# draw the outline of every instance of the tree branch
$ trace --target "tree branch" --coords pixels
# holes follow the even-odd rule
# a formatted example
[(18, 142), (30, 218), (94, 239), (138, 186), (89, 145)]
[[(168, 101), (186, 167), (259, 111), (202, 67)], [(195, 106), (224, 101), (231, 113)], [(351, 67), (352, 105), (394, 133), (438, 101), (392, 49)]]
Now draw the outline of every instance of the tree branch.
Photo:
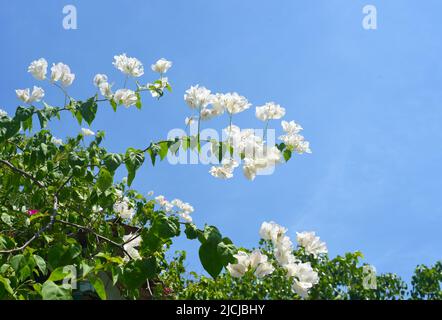
[(44, 184), (42, 183), (30, 174), (16, 167), (8, 161), (6, 160), (0, 159), (0, 163), (1, 163), (10, 168), (11, 170), (16, 172), (29, 179), (39, 187), (41, 188), (45, 188)]
[(56, 220), (57, 223), (59, 223), (77, 228), (88, 232), (93, 234), (99, 238), (120, 248), (123, 248), (123, 244), (120, 244), (104, 236), (99, 234), (92, 229), (86, 226), (83, 226), (78, 224), (63, 220)]
[(5, 254), (12, 253), (24, 250), (27, 246), (36, 239), (44, 232), (50, 228), (51, 228), (55, 221), (55, 217), (57, 214), (58, 204), (58, 200), (57, 196), (54, 196), (53, 212), (51, 214), (49, 223), (41, 228), (27, 241), (21, 246), (20, 247), (8, 250), (4, 250), (0, 251), (0, 254)]

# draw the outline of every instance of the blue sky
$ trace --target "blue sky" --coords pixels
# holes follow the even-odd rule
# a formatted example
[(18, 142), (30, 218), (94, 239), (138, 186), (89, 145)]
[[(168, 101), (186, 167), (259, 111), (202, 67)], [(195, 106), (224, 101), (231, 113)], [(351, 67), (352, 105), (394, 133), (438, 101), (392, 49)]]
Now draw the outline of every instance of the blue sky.
[[(92, 79), (96, 72), (107, 73), (117, 86), (122, 86), (123, 78), (112, 66), (113, 55), (125, 52), (140, 59), (145, 65), (146, 73), (142, 81), (154, 81), (154, 74), (148, 71), (150, 64), (163, 56), (175, 63), (168, 75), (175, 91), (158, 102), (145, 95), (142, 111), (121, 108), (114, 114), (108, 105), (101, 105), (92, 129), (106, 131), (105, 145), (112, 151), (123, 152), (128, 146), (145, 147), (150, 141), (164, 139), (170, 129), (183, 127), (183, 119), (191, 113), (183, 101), (183, 93), (190, 85), (201, 84), (217, 92), (238, 91), (256, 106), (274, 100), (287, 109), (286, 119), (301, 122), (306, 137), (311, 143), (313, 154), (296, 157), (286, 165), (281, 165), (273, 175), (259, 177), (253, 182), (247, 181), (239, 170), (231, 181), (216, 180), (208, 174), (209, 167), (201, 165), (172, 166), (164, 162), (155, 167), (146, 164), (139, 172), (133, 186), (143, 192), (152, 190), (171, 199), (177, 197), (189, 202), (195, 207), (194, 220), (200, 226), (207, 223), (216, 225), (237, 244), (250, 247), (257, 244), (259, 226), (263, 220), (273, 220), (288, 227), (292, 238), (296, 231), (314, 230), (327, 242), (331, 256), (348, 251), (362, 250), (367, 261), (375, 265), (380, 272), (392, 271), (408, 278), (417, 263), (432, 263), (441, 258), (442, 238), (441, 234), (442, 120), (442, 43), (440, 39), (442, 2), (435, 0), (348, 1), (344, 0), (286, 1), (229, 0), (217, 1), (9, 1), (1, 0), (0, 5), (0, 58), (0, 107), (12, 113), (18, 104), (13, 90), (39, 84), (25, 71), (30, 61), (44, 56), (50, 63), (62, 61), (70, 65), (77, 78), (68, 92), (79, 99), (95, 94)], [(378, 11), (378, 29), (369, 31), (362, 28), (362, 7), (367, 4), (375, 4)], [(63, 30), (62, 7), (74, 3), (78, 12), (78, 30)], [(61, 137), (77, 133), (80, 127), (68, 116), (50, 126)], [(196, 244), (183, 239), (174, 247), (189, 250), (189, 265), (199, 271)], [(238, 116), (235, 122), (242, 127), (256, 127), (260, 125), (250, 110)], [(54, 105), (64, 103), (61, 93), (46, 86), (46, 101)], [(222, 122), (219, 118), (212, 125), (220, 127)]]

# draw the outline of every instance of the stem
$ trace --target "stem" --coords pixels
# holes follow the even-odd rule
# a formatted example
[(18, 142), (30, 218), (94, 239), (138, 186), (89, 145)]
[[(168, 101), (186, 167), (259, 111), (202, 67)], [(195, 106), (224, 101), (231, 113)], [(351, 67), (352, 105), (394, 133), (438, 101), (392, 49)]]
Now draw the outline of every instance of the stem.
[(126, 75), (124, 83), (123, 88), (126, 88), (128, 77), (128, 75)]
[(65, 96), (65, 104), (64, 104), (66, 107), (66, 101), (69, 97), (69, 100), (71, 100), (71, 98), (65, 89), (61, 86), (54, 82), (53, 81), (53, 85), (60, 89), (64, 94)]
[(106, 237), (99, 234), (90, 228), (85, 226), (79, 225), (68, 221), (62, 220), (56, 220), (57, 223), (59, 223), (63, 224), (83, 230), (93, 234), (97, 237), (101, 239), (118, 247), (122, 248), (124, 246)]
[(201, 116), (201, 112), (202, 108), (200, 106), (199, 110), (198, 123), (198, 132), (197, 136), (198, 152), (200, 148), (200, 130)]

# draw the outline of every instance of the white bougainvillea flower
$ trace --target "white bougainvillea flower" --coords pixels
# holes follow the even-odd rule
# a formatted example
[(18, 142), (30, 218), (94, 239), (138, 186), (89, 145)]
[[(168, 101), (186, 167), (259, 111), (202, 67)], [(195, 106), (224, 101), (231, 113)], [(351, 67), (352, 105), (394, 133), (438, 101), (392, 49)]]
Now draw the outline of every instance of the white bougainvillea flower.
[(3, 117), (8, 117), (8, 114), (5, 110), (1, 109), (0, 110), (0, 118)]
[(23, 89), (17, 89), (16, 92), (17, 97), (24, 102), (29, 104), (33, 102), (39, 102), (43, 98), (45, 94), (43, 89), (39, 87), (34, 86), (31, 94), (29, 88)]
[(291, 146), (296, 152), (300, 154), (307, 153), (311, 153), (311, 151), (310, 146), (308, 141), (305, 141), (303, 136), (299, 134), (286, 134), (288, 135), (283, 135), (278, 138), (285, 143), (287, 146)]
[(266, 261), (266, 262), (259, 264), (256, 269), (254, 273), (257, 278), (262, 278), (273, 273), (275, 269), (272, 264)]
[[(263, 151), (256, 147), (252, 149), (245, 149), (245, 154), (246, 158), (244, 160), (243, 171), (246, 178), (252, 181), (254, 180), (257, 174), (261, 171), (274, 166), (281, 161), (282, 157), (281, 152), (275, 147), (268, 148)], [(254, 159), (248, 156), (255, 156)], [(264, 152), (264, 155), (259, 153)]]
[(247, 271), (247, 266), (245, 266), (241, 264), (233, 264), (229, 263), (226, 268), (231, 276), (237, 278), (239, 278), (243, 276)]
[(309, 294), (309, 290), (313, 287), (312, 283), (308, 282), (304, 282), (297, 280), (299, 279), (294, 279), (292, 286), (292, 290), (296, 292), (301, 298), (307, 298)]
[(40, 80), (44, 80), (46, 77), (48, 64), (46, 60), (44, 58), (40, 58), (40, 59), (32, 61), (28, 68), (28, 72), (32, 74), (35, 79)]
[(253, 181), (255, 178), (257, 174), (258, 168), (257, 168), (255, 160), (251, 158), (245, 158), (244, 160), (243, 171), (244, 175), (248, 180)]
[(262, 239), (266, 240), (270, 240), (274, 244), (278, 243), (282, 237), (286, 234), (287, 230), (286, 228), (272, 221), (269, 222), (263, 222), (259, 231), (259, 234)]
[(129, 89), (118, 89), (113, 96), (113, 98), (117, 104), (122, 104), (127, 108), (137, 103), (138, 99), (135, 92)]
[(155, 197), (155, 199), (160, 206), (162, 206), (166, 204), (167, 202), (167, 201), (163, 195), (159, 195)]
[(188, 203), (182, 201), (178, 199), (174, 199), (171, 203), (178, 208), (177, 213), (184, 221), (188, 222), (192, 222), (193, 218), (189, 215), (194, 212), (194, 208)]
[(267, 121), (273, 119), (278, 119), (282, 118), (285, 114), (286, 113), (285, 108), (284, 108), (277, 104), (273, 102), (269, 102), (265, 104), (266, 105), (256, 107), (256, 116), (259, 120), (263, 121)]
[(19, 89), (15, 90), (17, 98), (26, 103), (28, 103), (28, 102), (30, 98), (30, 89), (28, 88), (26, 89)]
[(159, 82), (152, 83), (148, 83), (144, 88), (148, 89), (150, 92), (152, 97), (156, 98), (160, 97), (161, 94), (160, 93), (169, 85), (167, 77), (162, 77)]
[(263, 254), (257, 249), (255, 249), (249, 256), (249, 263), (251, 268), (256, 268), (260, 264), (267, 262), (268, 258), (267, 256)]
[(238, 251), (238, 253), (233, 255), (236, 259), (238, 263), (234, 264), (229, 263), (226, 268), (233, 277), (242, 277), (249, 270), (254, 270), (255, 277), (261, 278), (272, 273), (274, 271), (274, 267), (268, 262), (268, 257), (260, 252), (259, 250), (255, 250), (250, 254), (243, 251)]
[(217, 114), (221, 114), (225, 112), (227, 104), (228, 104), (229, 96), (228, 94), (217, 93), (213, 95), (212, 94), (212, 98), (211, 103), (214, 111), (215, 109), (217, 113)]
[(101, 82), (99, 86), (100, 93), (106, 98), (110, 100), (111, 99), (113, 98), (113, 93), (111, 89), (112, 85), (107, 82)]
[(108, 78), (107, 75), (103, 74), (96, 74), (93, 80), (95, 86), (99, 88), (102, 83), (106, 83), (108, 82)]
[(240, 96), (238, 93), (234, 92), (235, 93), (217, 94), (212, 97), (212, 103), (215, 110), (219, 110), (219, 112), (227, 111), (231, 115), (239, 113), (251, 107), (251, 105), (248, 101), (244, 96)]
[(229, 179), (233, 177), (233, 173), (235, 168), (239, 166), (238, 162), (233, 159), (229, 159), (227, 160), (223, 160), (222, 165), (220, 166), (212, 166), (209, 172), (211, 175), (217, 178), (224, 179)]
[(298, 261), (294, 255), (293, 254), (292, 250), (287, 248), (277, 246), (274, 250), (274, 256), (277, 261), (279, 265), (283, 267), (294, 263)]
[(34, 86), (31, 95), (29, 102), (28, 100), (29, 104), (31, 102), (37, 101), (35, 102), (41, 101), (45, 94), (44, 90), (40, 87)]
[(171, 202), (167, 201), (163, 195), (158, 195), (160, 196), (155, 197), (155, 199), (160, 206), (161, 207), (162, 207), (165, 212), (170, 212), (172, 211), (174, 206)]
[(193, 221), (192, 217), (188, 214), (183, 212), (181, 213), (179, 213), (179, 215), (184, 221), (189, 223)]
[(113, 209), (121, 218), (127, 220), (125, 219), (131, 220), (135, 214), (135, 210), (132, 208), (129, 200), (126, 196), (121, 199), (116, 201), (113, 206)]
[(259, 234), (262, 239), (271, 241), (274, 247), (274, 254), (275, 258), (281, 266), (284, 266), (293, 263), (297, 261), (296, 257), (293, 254), (293, 245), (289, 237), (286, 235), (287, 229), (276, 223), (272, 221), (270, 222), (263, 222), (260, 229)]
[(320, 237), (316, 236), (315, 232), (304, 232), (298, 233), (297, 231), (297, 241), (300, 246), (304, 248), (306, 253), (311, 254), (315, 257), (316, 257), (321, 254), (325, 254), (328, 252), (327, 247), (325, 242), (320, 241)]
[(166, 73), (172, 66), (172, 62), (167, 60), (163, 58), (160, 58), (156, 63), (151, 65), (151, 69), (155, 72), (162, 74)]
[(93, 136), (96, 134), (93, 131), (87, 128), (81, 128), (81, 134), (85, 136)]
[(302, 263), (293, 263), (285, 266), (287, 273), (287, 278), (293, 278), (293, 282), (292, 289), (299, 295), (303, 298), (308, 297), (309, 290), (315, 285), (319, 282), (318, 274), (311, 266), (310, 262)]
[(281, 123), (282, 127), (286, 134), (294, 134), (298, 133), (303, 129), (300, 125), (296, 123), (293, 120), (289, 122), (285, 121), (282, 121)]
[(155, 200), (166, 213), (175, 214), (182, 218), (184, 221), (188, 222), (192, 222), (192, 217), (189, 215), (194, 212), (194, 209), (192, 205), (179, 199), (175, 199), (169, 202), (163, 195), (158, 195), (160, 196), (155, 197)]
[(262, 155), (264, 151), (264, 146), (262, 138), (259, 136), (255, 135), (255, 129), (245, 129), (241, 130), (238, 126), (233, 125), (226, 127), (223, 131), (227, 138), (227, 142), (233, 147), (234, 151), (238, 154), (244, 154), (244, 156), (248, 158), (252, 158), (256, 155)]
[(219, 114), (216, 110), (206, 107), (202, 109), (201, 110), (200, 115), (200, 119), (203, 120), (209, 120), (219, 115)]
[(243, 251), (238, 251), (238, 253), (232, 256), (237, 259), (237, 263), (235, 264), (229, 263), (226, 268), (233, 277), (237, 277), (238, 278), (243, 276), (248, 270), (250, 265), (250, 261), (248, 253), (247, 253)]
[(131, 259), (136, 260), (140, 260), (141, 258), (139, 252), (136, 248), (140, 246), (142, 241), (142, 240), (141, 236), (135, 236), (134, 234), (130, 233), (130, 234), (123, 236), (123, 242), (125, 243), (123, 246), (125, 253), (124, 261), (127, 262)]
[(175, 199), (171, 201), (171, 204), (177, 208), (176, 212), (181, 218), (187, 222), (192, 222), (192, 218), (190, 215), (194, 210), (193, 206), (192, 206), (188, 203), (181, 201), (183, 200), (177, 199)]
[(59, 139), (55, 137), (52, 137), (51, 140), (52, 143), (58, 146), (62, 145), (63, 143), (62, 144), (62, 139)]
[(70, 67), (67, 65), (60, 62), (56, 64), (54, 64), (51, 68), (51, 80), (52, 82), (56, 82), (60, 81), (63, 87), (67, 87), (71, 85), (73, 82), (75, 78), (75, 74), (71, 73)]
[(193, 206), (192, 206), (188, 203), (181, 201), (183, 200), (177, 199), (175, 199), (171, 201), (172, 204), (184, 212), (189, 214), (193, 212), (194, 210)]
[(282, 121), (281, 124), (286, 134), (279, 137), (280, 140), (284, 142), (287, 146), (291, 146), (295, 152), (300, 154), (307, 153), (311, 153), (311, 148), (310, 150), (309, 142), (305, 140), (303, 136), (298, 133), (303, 129), (299, 124), (297, 124), (293, 121), (288, 122), (286, 121)]
[(187, 91), (186, 89), (186, 94), (184, 95), (184, 99), (190, 108), (195, 109), (205, 108), (210, 103), (212, 98), (211, 91), (204, 87), (199, 87), (199, 85), (195, 85), (197, 86), (191, 86)]
[(144, 73), (144, 68), (142, 64), (137, 58), (131, 57), (127, 57), (126, 54), (120, 54), (122, 55), (118, 55), (114, 56), (114, 60), (113, 65), (124, 74), (134, 77), (139, 77), (143, 75)]

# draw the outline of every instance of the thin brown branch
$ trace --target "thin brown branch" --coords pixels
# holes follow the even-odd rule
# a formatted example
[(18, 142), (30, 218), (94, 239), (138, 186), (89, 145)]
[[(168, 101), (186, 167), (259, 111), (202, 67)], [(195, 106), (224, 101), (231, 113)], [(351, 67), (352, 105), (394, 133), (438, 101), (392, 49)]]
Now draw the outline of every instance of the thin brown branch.
[(39, 187), (41, 188), (45, 188), (44, 184), (30, 174), (21, 169), (20, 169), (16, 167), (8, 161), (6, 160), (0, 159), (0, 163), (1, 163), (10, 168), (11, 170), (16, 172), (29, 179)]
[(101, 239), (116, 246), (120, 248), (123, 248), (123, 244), (120, 244), (98, 233), (92, 229), (86, 226), (83, 226), (78, 224), (63, 220), (56, 220), (57, 223), (59, 223), (74, 227), (88, 232), (93, 234), (100, 239)]
[(28, 246), (44, 232), (49, 229), (51, 228), (55, 221), (55, 218), (57, 214), (58, 204), (58, 199), (55, 195), (54, 197), (54, 201), (52, 214), (51, 214), (49, 223), (41, 228), (27, 241), (21, 246), (13, 249), (5, 250), (0, 251), (0, 254), (7, 254), (16, 252), (24, 250), (27, 246)]

